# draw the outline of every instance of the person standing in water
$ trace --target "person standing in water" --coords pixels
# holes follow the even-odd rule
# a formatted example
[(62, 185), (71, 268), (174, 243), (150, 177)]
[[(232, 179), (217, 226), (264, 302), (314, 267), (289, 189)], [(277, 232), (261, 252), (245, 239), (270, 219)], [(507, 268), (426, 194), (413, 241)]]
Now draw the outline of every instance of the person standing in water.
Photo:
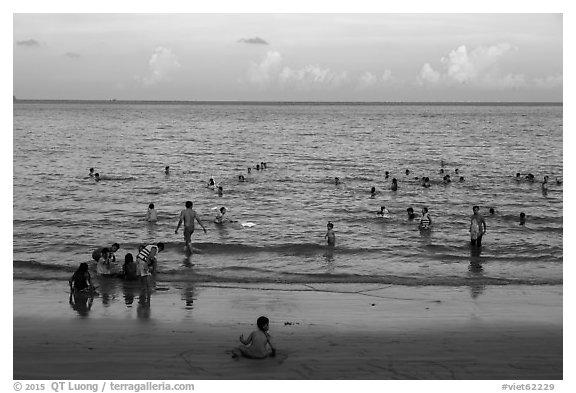
[(333, 247), (335, 246), (335, 234), (333, 230), (334, 225), (333, 224), (332, 222), (328, 222), (327, 227), (327, 232), (325, 236), (326, 237), (328, 246)]
[(206, 233), (206, 229), (198, 217), (196, 211), (192, 209), (193, 205), (192, 201), (186, 201), (185, 205), (186, 209), (182, 210), (180, 216), (175, 232), (176, 235), (182, 223), (184, 223), (184, 237), (186, 249), (192, 254), (192, 250), (191, 237), (195, 229), (194, 224), (195, 219), (203, 229), (204, 233)]
[(474, 205), (473, 210), (473, 214), (471, 217), (470, 231), (471, 241), (471, 246), (476, 247), (481, 247), (482, 237), (486, 232), (486, 223), (482, 215), (479, 214), (479, 207)]

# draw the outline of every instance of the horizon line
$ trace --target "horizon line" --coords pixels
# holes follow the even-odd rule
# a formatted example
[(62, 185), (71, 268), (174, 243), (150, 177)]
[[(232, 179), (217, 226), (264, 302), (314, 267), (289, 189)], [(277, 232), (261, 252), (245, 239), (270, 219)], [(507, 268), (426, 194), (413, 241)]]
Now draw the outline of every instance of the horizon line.
[(111, 99), (21, 99), (13, 96), (13, 103), (48, 103), (52, 102), (81, 103), (142, 103), (185, 104), (238, 104), (255, 105), (278, 104), (300, 105), (305, 104), (330, 105), (496, 105), (563, 105), (563, 101), (313, 101), (267, 100), (165, 100)]

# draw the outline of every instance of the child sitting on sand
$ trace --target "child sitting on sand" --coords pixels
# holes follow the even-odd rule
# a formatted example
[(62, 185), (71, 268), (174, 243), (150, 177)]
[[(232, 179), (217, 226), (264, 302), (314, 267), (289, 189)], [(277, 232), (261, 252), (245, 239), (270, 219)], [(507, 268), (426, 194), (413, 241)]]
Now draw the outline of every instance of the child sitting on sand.
[(246, 340), (242, 334), (239, 339), (243, 345), (234, 349), (232, 355), (233, 359), (242, 355), (248, 358), (257, 359), (262, 359), (271, 356), (275, 356), (276, 350), (271, 341), (271, 337), (268, 332), (269, 328), (269, 318), (262, 316), (257, 319), (257, 324), (258, 330), (253, 331)]

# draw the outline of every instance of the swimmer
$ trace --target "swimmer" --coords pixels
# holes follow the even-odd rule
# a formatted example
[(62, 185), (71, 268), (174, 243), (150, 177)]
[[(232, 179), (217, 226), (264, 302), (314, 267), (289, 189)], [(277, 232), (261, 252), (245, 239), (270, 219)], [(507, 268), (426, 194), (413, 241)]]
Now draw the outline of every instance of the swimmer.
[(215, 186), (215, 182), (213, 177), (210, 177), (209, 181), (207, 186), (208, 188), (213, 187)]
[(238, 222), (236, 221), (231, 220), (227, 217), (225, 217), (227, 210), (225, 207), (221, 207), (214, 221), (217, 224), (224, 224), (225, 220), (226, 221), (233, 223)]
[(390, 214), (389, 210), (384, 207), (386, 206), (381, 206), (379, 211), (377, 211), (377, 215), (382, 216), (388, 216)]
[(171, 174), (169, 172), (170, 167), (168, 166), (166, 166), (165, 169), (165, 174), (167, 175)]
[(89, 177), (94, 177), (94, 168), (90, 168), (89, 171)]
[(445, 175), (443, 179), (443, 183), (446, 184), (450, 183), (451, 182), (450, 175)]
[(548, 189), (548, 184), (547, 186), (548, 180), (548, 176), (544, 176), (544, 180), (542, 184), (541, 185), (541, 189), (543, 193), (547, 193)]
[(390, 189), (393, 191), (397, 191), (398, 187), (397, 183), (397, 179), (393, 177), (392, 182)]
[(223, 188), (222, 186), (218, 186), (218, 190), (217, 192), (219, 197), (223, 196)]
[(423, 187), (426, 188), (430, 188), (430, 182), (429, 177), (425, 177), (424, 180), (424, 182)]
[(518, 172), (517, 171), (515, 178), (516, 181), (519, 182), (521, 181), (521, 174)]
[(490, 215), (494, 215), (495, 213), (495, 209), (494, 208), (490, 208), (489, 211)]
[(526, 216), (524, 212), (521, 212), (520, 215), (520, 221), (519, 225), (524, 226), (526, 222)]
[(439, 173), (442, 174), (444, 174), (444, 169), (440, 169)]
[(455, 170), (455, 174), (458, 174), (459, 173), (459, 169), (457, 167)]
[(250, 174), (251, 173), (251, 169), (249, 166), (247, 169), (247, 173)]
[(99, 182), (101, 179), (99, 173), (95, 173), (94, 176), (94, 178), (95, 182)]
[(557, 185), (561, 185), (562, 184), (562, 180), (558, 178), (556, 178), (556, 183)]
[(325, 239), (327, 239), (327, 242), (328, 246), (333, 247), (335, 246), (335, 234), (333, 230), (334, 225), (330, 222), (328, 222), (327, 227), (327, 232), (325, 236)]
[(407, 210), (408, 220), (412, 220), (416, 218), (414, 211), (412, 207), (411, 207), (407, 208)]
[(465, 180), (463, 176), (461, 176), (460, 175), (459, 182), (464, 182)]
[(389, 171), (385, 171), (385, 179), (388, 179), (389, 177)]
[(148, 209), (146, 216), (146, 221), (151, 222), (156, 222), (157, 220), (157, 213), (155, 209), (155, 207), (153, 203), (150, 203)]
[(340, 184), (340, 180), (339, 177), (335, 177), (334, 182), (335, 180), (335, 185), (339, 185)]
[(410, 170), (408, 169), (406, 169), (405, 174), (405, 175), (409, 175), (410, 174)]
[(370, 194), (371, 192), (371, 197), (374, 197), (376, 193), (376, 188), (373, 186), (371, 189)]
[(260, 166), (258, 163), (256, 166), (256, 170), (259, 171), (260, 170)]

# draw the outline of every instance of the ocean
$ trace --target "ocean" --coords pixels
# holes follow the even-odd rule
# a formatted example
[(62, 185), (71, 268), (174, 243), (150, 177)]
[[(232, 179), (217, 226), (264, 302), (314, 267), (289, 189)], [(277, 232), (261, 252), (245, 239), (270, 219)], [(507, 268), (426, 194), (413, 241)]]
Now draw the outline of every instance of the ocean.
[[(390, 104), (64, 102), (14, 102), (13, 117), (13, 279), (59, 281), (63, 287), (80, 262), (90, 262), (93, 249), (117, 242), (122, 246), (116, 254), (120, 265), (128, 251), (136, 256), (139, 243), (164, 242), (167, 248), (159, 255), (157, 283), (213, 283), (237, 285), (339, 283), (469, 287), (475, 297), (490, 285), (562, 285), (563, 237), (563, 132), (562, 105), (511, 104)], [(199, 226), (193, 236), (194, 246), (202, 251), (189, 257), (184, 253), (183, 230), (173, 233), (186, 200), (191, 200), (208, 230), (205, 235)], [(480, 255), (470, 250), (468, 229), (473, 206), (477, 204), (488, 225)], [(216, 207), (226, 206), (230, 219), (256, 224), (243, 228), (239, 223), (215, 224)], [(417, 227), (422, 207), (428, 207), (434, 229), (421, 235)], [(328, 221), (334, 224), (336, 248), (328, 248), (324, 237)], [(144, 220), (149, 203), (155, 203), (159, 222), (152, 224)], [(206, 186), (211, 176), (224, 188), (222, 197)], [(104, 178), (97, 183), (87, 175), (91, 166)], [(380, 218), (375, 213), (383, 205), (390, 211), (390, 218)], [(545, 175), (550, 176), (548, 193), (542, 193), (541, 184)], [(410, 222), (405, 210), (413, 206), (418, 218)], [(430, 177), (431, 188), (422, 188), (419, 178)], [(519, 213), (526, 213), (526, 226), (519, 225)], [(453, 182), (443, 185), (443, 175), (450, 174)], [(390, 191), (392, 179), (397, 178), (398, 190)], [(536, 177), (533, 183), (523, 179), (530, 172)], [(255, 170), (259, 163), (266, 162), (266, 169)], [(522, 181), (515, 181), (515, 173), (521, 173)], [(244, 175), (247, 182), (238, 182), (238, 176)]]

